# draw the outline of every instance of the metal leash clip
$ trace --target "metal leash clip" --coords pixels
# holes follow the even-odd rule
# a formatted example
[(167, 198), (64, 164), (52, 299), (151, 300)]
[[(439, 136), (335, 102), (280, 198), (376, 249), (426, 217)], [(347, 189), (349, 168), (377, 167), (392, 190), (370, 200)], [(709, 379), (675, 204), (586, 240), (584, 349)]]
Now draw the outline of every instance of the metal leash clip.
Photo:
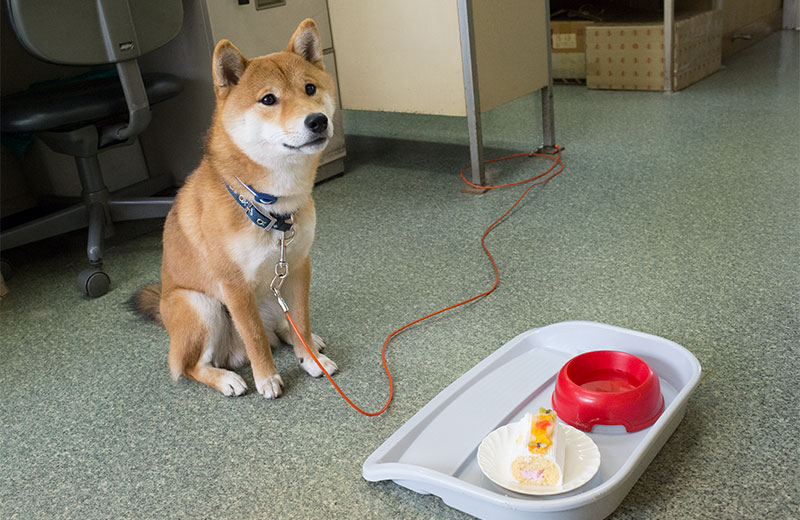
[(286, 248), (294, 239), (296, 234), (293, 225), (293, 216), (289, 220), (291, 226), (288, 231), (281, 231), (280, 242), (280, 254), (279, 259), (275, 266), (275, 275), (270, 284), (270, 288), (284, 312), (288, 312), (288, 307), (285, 302), (280, 293), (280, 289), (289, 272), (289, 266), (286, 260)]

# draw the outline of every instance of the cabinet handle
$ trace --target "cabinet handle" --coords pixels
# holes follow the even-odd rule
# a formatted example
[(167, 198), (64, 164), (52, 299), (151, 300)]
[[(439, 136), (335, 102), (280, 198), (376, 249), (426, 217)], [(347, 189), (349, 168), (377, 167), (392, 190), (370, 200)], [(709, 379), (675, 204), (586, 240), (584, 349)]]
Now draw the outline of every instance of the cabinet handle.
[(260, 10), (272, 8), (286, 5), (286, 0), (256, 0), (256, 10)]

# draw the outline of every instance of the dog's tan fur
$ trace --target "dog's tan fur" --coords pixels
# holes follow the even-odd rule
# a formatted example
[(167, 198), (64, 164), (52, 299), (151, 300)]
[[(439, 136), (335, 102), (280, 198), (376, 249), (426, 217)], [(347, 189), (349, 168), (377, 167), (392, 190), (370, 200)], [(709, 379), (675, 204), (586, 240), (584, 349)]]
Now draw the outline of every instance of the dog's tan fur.
[[(281, 395), (283, 383), (273, 361), (270, 345), (280, 339), (293, 345), (296, 356), (307, 373), (318, 378), (322, 373), (290, 329), (269, 288), (279, 253), (280, 232), (256, 227), (226, 189), (225, 183), (252, 200), (235, 177), (257, 190), (279, 197), (277, 204), (260, 208), (264, 213), (293, 214), (296, 237), (286, 251), (290, 271), (281, 289), (303, 338), (329, 372), (338, 370), (334, 362), (317, 351), (325, 344), (311, 332), (309, 322), (310, 248), (313, 240), (316, 218), (311, 192), (321, 153), (332, 134), (332, 122), (320, 143), (310, 144), (320, 133), (314, 134), (303, 124), (309, 114), (324, 114), (330, 122), (333, 116), (334, 80), (324, 71), (319, 35), (314, 21), (307, 19), (298, 26), (285, 51), (248, 60), (226, 39), (217, 44), (213, 58), (213, 74), (217, 104), (203, 160), (179, 192), (164, 225), (161, 295), (157, 286), (146, 287), (135, 296), (140, 311), (165, 325), (170, 337), (169, 367), (174, 379), (182, 375), (215, 388), (226, 395), (240, 395), (247, 389), (244, 380), (232, 370), (242, 367), (249, 359), (258, 393), (270, 399)], [(267, 94), (273, 94), (277, 100), (271, 107), (261, 102)], [(316, 85), (316, 93), (307, 94), (307, 84)]]

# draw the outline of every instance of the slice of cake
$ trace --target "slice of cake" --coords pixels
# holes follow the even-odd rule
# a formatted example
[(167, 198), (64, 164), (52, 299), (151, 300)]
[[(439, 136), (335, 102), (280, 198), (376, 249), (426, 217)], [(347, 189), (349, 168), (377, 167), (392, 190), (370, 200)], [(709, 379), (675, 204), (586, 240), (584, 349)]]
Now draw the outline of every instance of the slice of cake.
[(540, 407), (538, 414), (526, 414), (518, 424), (520, 432), (512, 448), (511, 464), (510, 469), (515, 480), (520, 483), (528, 485), (555, 486), (563, 485), (563, 465), (565, 450), (565, 445), (561, 429), (556, 422), (556, 415), (554, 411)]

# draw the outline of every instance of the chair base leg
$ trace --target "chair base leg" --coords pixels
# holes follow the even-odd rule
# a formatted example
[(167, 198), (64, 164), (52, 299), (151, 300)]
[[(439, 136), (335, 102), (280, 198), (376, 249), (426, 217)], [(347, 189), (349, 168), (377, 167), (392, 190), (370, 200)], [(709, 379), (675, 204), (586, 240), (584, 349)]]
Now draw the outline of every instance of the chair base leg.
[(116, 222), (123, 221), (165, 217), (171, 208), (174, 200), (172, 197), (151, 197), (147, 198), (134, 198), (119, 200), (112, 200), (108, 202), (112, 220)]
[(2, 233), (0, 237), (0, 250), (11, 249), (23, 245), (87, 227), (89, 223), (89, 214), (88, 207), (84, 204), (79, 204), (15, 227)]
[[(93, 298), (104, 295), (108, 290), (111, 281), (103, 269), (104, 240), (114, 234), (114, 222), (165, 217), (172, 206), (173, 197), (151, 197), (111, 199), (102, 177), (96, 153), (90, 152), (96, 148), (96, 129), (83, 129), (65, 137), (59, 134), (54, 143), (59, 146), (69, 146), (67, 151), (74, 154), (83, 190), (83, 203), (76, 205), (2, 232), (0, 236), (0, 250), (9, 249), (79, 229), (88, 227), (87, 256), (91, 267), (78, 274), (77, 282), (79, 290)], [(154, 179), (150, 184), (161, 186), (163, 179)]]

